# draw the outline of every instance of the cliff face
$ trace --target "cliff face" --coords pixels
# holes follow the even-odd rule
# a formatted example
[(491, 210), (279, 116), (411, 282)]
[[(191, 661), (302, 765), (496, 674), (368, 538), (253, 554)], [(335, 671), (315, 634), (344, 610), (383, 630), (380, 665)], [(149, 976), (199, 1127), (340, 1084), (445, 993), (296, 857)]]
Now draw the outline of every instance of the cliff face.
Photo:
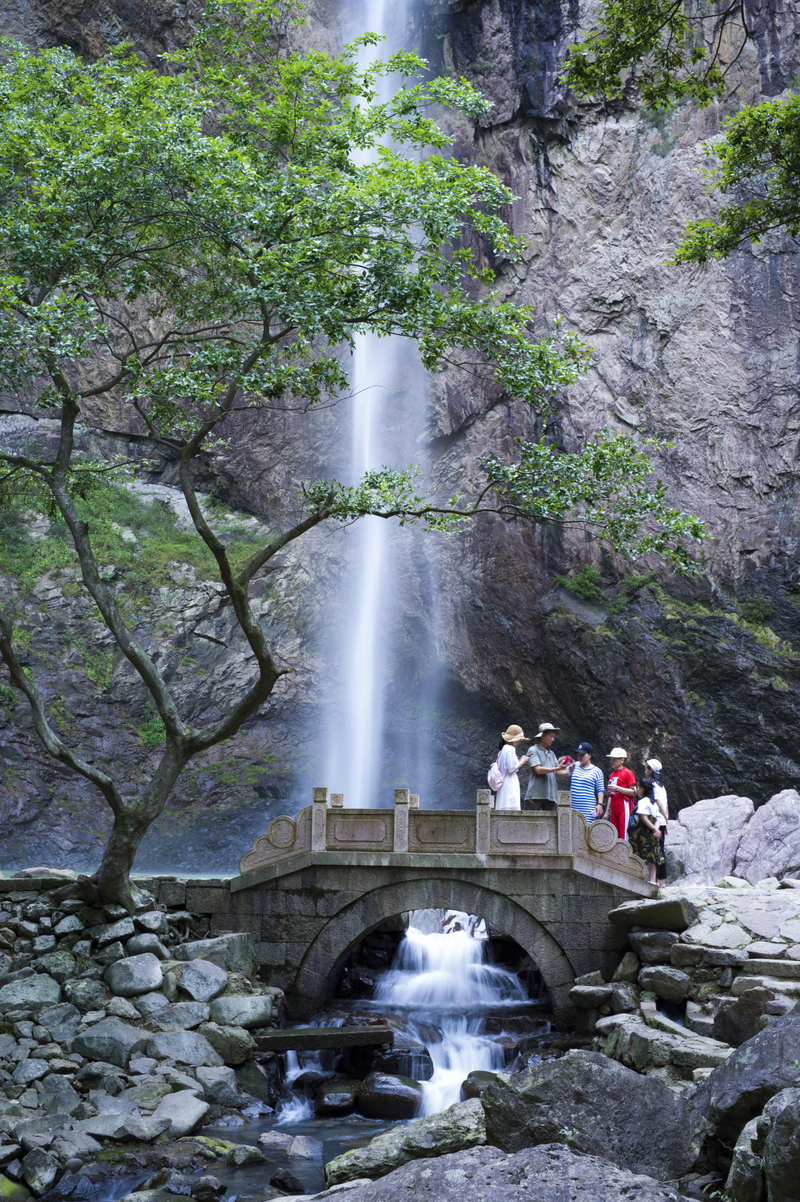
[[(460, 157), (492, 165), (518, 197), (510, 217), (530, 246), (525, 264), (501, 273), (502, 292), (534, 306), (544, 330), (558, 313), (595, 347), (591, 373), (560, 399), (557, 431), (571, 449), (603, 426), (668, 440), (673, 446), (657, 453), (674, 500), (708, 520), (707, 567), (696, 581), (666, 577), (658, 564), (626, 565), (604, 557), (588, 535), (530, 531), (485, 520), (459, 536), (435, 537), (428, 543), (432, 566), (421, 565), (403, 583), (396, 636), (403, 668), (390, 683), (400, 747), (413, 736), (437, 749), (430, 804), (472, 804), (503, 722), (548, 720), (563, 726), (563, 750), (588, 737), (603, 751), (621, 741), (635, 758), (656, 753), (665, 763), (672, 797), (678, 805), (718, 793), (742, 793), (760, 801), (798, 779), (800, 755), (795, 747), (800, 682), (800, 569), (798, 568), (798, 259), (795, 242), (777, 237), (708, 267), (675, 268), (665, 263), (687, 220), (712, 211), (701, 174), (705, 142), (734, 105), (778, 96), (798, 75), (800, 15), (793, 4), (765, 2), (749, 14), (757, 33), (736, 67), (734, 101), (699, 112), (688, 106), (669, 116), (575, 102), (557, 81), (564, 47), (585, 15), (573, 3), (486, 0), (486, 3), (419, 7), (408, 34), (438, 68), (464, 73), (495, 101), (479, 129), (458, 125), (454, 148)], [(284, 560), (280, 583), (269, 578), (279, 651), (296, 670), (263, 717), (180, 788), (170, 813), (150, 840), (142, 866), (198, 869), (231, 867), (269, 813), (303, 803), (317, 771), (320, 716), (335, 703), (340, 681), (321, 649), (321, 630), (353, 553), (345, 537), (322, 532)], [(0, 707), (0, 819), (12, 833), (4, 851), (5, 864), (47, 857), (85, 865), (97, 853), (103, 810), (85, 787), (56, 773), (17, 714)], [(263, 414), (238, 438), (207, 484), (231, 504), (269, 519), (281, 519), (275, 498), (300, 477), (337, 469), (344, 437), (336, 410), (303, 420)], [(151, 61), (186, 35), (196, 11), (191, 6), (55, 5), (30, 0), (3, 11), (3, 29), (42, 44), (65, 41), (84, 54), (129, 35)], [(486, 451), (512, 450), (514, 438), (531, 431), (529, 416), (452, 374), (431, 382), (431, 426), (423, 439), (432, 470), (443, 484), (474, 479)], [(117, 709), (94, 695), (85, 703), (85, 736), (99, 753), (119, 755), (132, 782), (146, 757), (140, 727), (146, 722), (143, 697), (125, 690), (124, 673)], [(223, 613), (212, 631), (217, 643), (194, 639), (175, 654), (175, 672), (187, 670), (184, 701), (198, 717), (211, 714), (215, 691), (187, 674), (191, 664), (180, 666), (181, 654), (223, 685), (241, 671), (241, 649)], [(70, 608), (55, 604), (67, 581), (31, 608), (31, 635), (64, 639)], [(203, 584), (179, 574), (159, 604), (172, 614), (172, 635)], [(323, 5), (314, 6), (308, 35), (320, 45), (336, 40), (337, 18)], [(53, 693), (71, 693), (55, 646), (42, 670)], [(554, 578), (569, 579), (588, 564), (600, 570), (583, 599)], [(431, 632), (442, 668), (431, 690), (428, 658)], [(387, 766), (387, 784), (402, 783), (402, 760)], [(363, 20), (353, 6), (341, 22), (355, 29)], [(428, 579), (434, 579), (437, 615), (433, 623)], [(168, 465), (154, 475), (163, 485), (173, 482)], [(128, 737), (124, 707), (135, 717)]]

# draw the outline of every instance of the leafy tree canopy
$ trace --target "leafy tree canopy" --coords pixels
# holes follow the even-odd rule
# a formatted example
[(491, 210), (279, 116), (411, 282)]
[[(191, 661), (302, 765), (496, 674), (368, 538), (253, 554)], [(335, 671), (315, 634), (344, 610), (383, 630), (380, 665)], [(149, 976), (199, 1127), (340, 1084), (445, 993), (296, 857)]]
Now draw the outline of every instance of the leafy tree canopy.
[[(197, 500), (195, 463), (229, 436), (244, 412), (267, 407), (300, 411), (347, 396), (349, 385), (344, 353), (361, 333), (411, 338), (431, 371), (453, 362), (497, 382), (507, 397), (544, 411), (551, 397), (587, 369), (588, 347), (558, 327), (544, 340), (533, 337), (531, 309), (498, 300), (491, 264), (517, 260), (523, 248), (503, 219), (512, 194), (488, 169), (460, 164), (447, 154), (450, 139), (430, 114), (443, 106), (475, 117), (487, 104), (464, 80), (431, 79), (421, 58), (404, 52), (362, 67), (363, 52), (379, 40), (368, 33), (337, 56), (291, 50), (283, 34), (290, 12), (270, 3), (214, 0), (191, 47), (170, 57), (165, 73), (147, 69), (128, 47), (88, 64), (64, 48), (34, 52), (6, 43), (0, 67), (0, 390), (22, 407), (57, 419), (59, 435), (53, 454), (0, 452), (0, 491), (31, 489), (45, 497), (70, 534), (85, 587), (121, 650), (139, 674), (165, 732), (160, 757), (148, 781), (135, 796), (122, 791), (112, 771), (78, 752), (56, 731), (35, 682), (15, 653), (12, 618), (0, 613), (0, 650), (13, 684), (28, 698), (38, 733), (50, 753), (100, 788), (116, 819), (98, 879), (102, 895), (124, 897), (135, 848), (190, 759), (232, 735), (257, 711), (284, 672), (248, 602), (248, 583), (281, 549), (323, 521), (349, 522), (370, 513), (447, 529), (482, 511), (543, 521), (585, 521), (626, 555), (656, 550), (680, 566), (692, 567), (688, 546), (704, 536), (702, 524), (666, 503), (645, 450), (626, 437), (602, 436), (572, 455), (537, 442), (522, 442), (515, 465), (491, 458), (476, 493), (443, 499), (427, 494), (414, 472), (376, 468), (355, 486), (312, 480), (301, 490), (301, 516), (235, 562)], [(139, 639), (102, 572), (84, 499), (115, 465), (87, 460), (75, 452), (76, 425), (91, 418), (98, 399), (179, 466), (180, 484), (197, 531), (213, 557), (235, 616), (253, 653), (254, 678), (217, 721), (198, 726), (181, 713), (160, 667)], [(385, 100), (381, 79), (400, 80)]]
[[(637, 90), (649, 108), (665, 110), (690, 100), (702, 106), (724, 98), (730, 73), (755, 35), (745, 0), (720, 5), (708, 0), (605, 0), (600, 9), (598, 27), (569, 49), (565, 76), (578, 92), (618, 100)], [(756, 243), (769, 231), (782, 230), (795, 237), (800, 231), (800, 99), (796, 96), (743, 108), (724, 122), (723, 137), (710, 143), (709, 187), (728, 198), (716, 218), (690, 223), (675, 256), (675, 262), (704, 262), (711, 257), (724, 257), (746, 240)]]

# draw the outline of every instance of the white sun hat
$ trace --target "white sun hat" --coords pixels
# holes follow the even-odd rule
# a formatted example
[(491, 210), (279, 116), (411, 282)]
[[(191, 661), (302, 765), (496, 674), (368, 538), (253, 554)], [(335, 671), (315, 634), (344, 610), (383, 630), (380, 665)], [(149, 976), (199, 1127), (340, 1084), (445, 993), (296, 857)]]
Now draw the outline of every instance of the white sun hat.
[(655, 772), (662, 772), (662, 762), (656, 758), (651, 758), (646, 761), (647, 765)]
[(620, 747), (614, 747), (610, 753), (605, 758), (621, 758), (626, 759), (628, 755), (627, 751)]

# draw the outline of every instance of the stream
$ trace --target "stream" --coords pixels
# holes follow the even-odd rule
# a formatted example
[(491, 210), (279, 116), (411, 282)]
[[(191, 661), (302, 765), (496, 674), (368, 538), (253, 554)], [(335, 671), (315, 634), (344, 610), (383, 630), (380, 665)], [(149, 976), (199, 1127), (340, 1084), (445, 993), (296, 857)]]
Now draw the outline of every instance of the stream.
[[(413, 914), (390, 967), (380, 974), (370, 999), (336, 999), (308, 1025), (317, 1026), (363, 1025), (376, 1020), (390, 1024), (396, 1033), (394, 1050), (406, 1057), (409, 1077), (419, 1076), (422, 1094), (417, 1117), (439, 1113), (462, 1098), (462, 1085), (470, 1072), (507, 1070), (518, 1060), (521, 1044), (546, 1044), (550, 1026), (546, 998), (531, 998), (519, 975), (490, 961), (491, 943), (484, 923), (473, 916), (451, 912), (425, 911)], [(317, 1156), (274, 1163), (287, 1164), (310, 1193), (324, 1188), (324, 1164), (348, 1149), (359, 1146), (403, 1120), (369, 1119), (357, 1113), (324, 1118), (314, 1115), (314, 1090), (319, 1081), (353, 1073), (337, 1071), (338, 1054), (292, 1051), (284, 1056), (284, 1100), (276, 1113), (237, 1125), (205, 1128), (203, 1133), (239, 1143), (257, 1144), (260, 1135), (268, 1130), (309, 1138), (309, 1151)], [(276, 1191), (264, 1188), (272, 1170), (262, 1164), (237, 1169), (214, 1166), (213, 1173), (228, 1186), (227, 1202), (237, 1197), (272, 1197)]]

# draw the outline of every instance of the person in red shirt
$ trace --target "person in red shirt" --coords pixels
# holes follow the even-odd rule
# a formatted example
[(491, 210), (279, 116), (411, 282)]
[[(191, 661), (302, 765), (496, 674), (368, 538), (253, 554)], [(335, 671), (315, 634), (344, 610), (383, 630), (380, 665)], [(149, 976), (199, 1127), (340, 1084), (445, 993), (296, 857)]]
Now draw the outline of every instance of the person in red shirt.
[(604, 816), (616, 827), (618, 838), (628, 840), (628, 822), (636, 803), (636, 779), (634, 773), (625, 766), (627, 751), (620, 747), (614, 747), (607, 757), (611, 761), (607, 792), (609, 802)]

